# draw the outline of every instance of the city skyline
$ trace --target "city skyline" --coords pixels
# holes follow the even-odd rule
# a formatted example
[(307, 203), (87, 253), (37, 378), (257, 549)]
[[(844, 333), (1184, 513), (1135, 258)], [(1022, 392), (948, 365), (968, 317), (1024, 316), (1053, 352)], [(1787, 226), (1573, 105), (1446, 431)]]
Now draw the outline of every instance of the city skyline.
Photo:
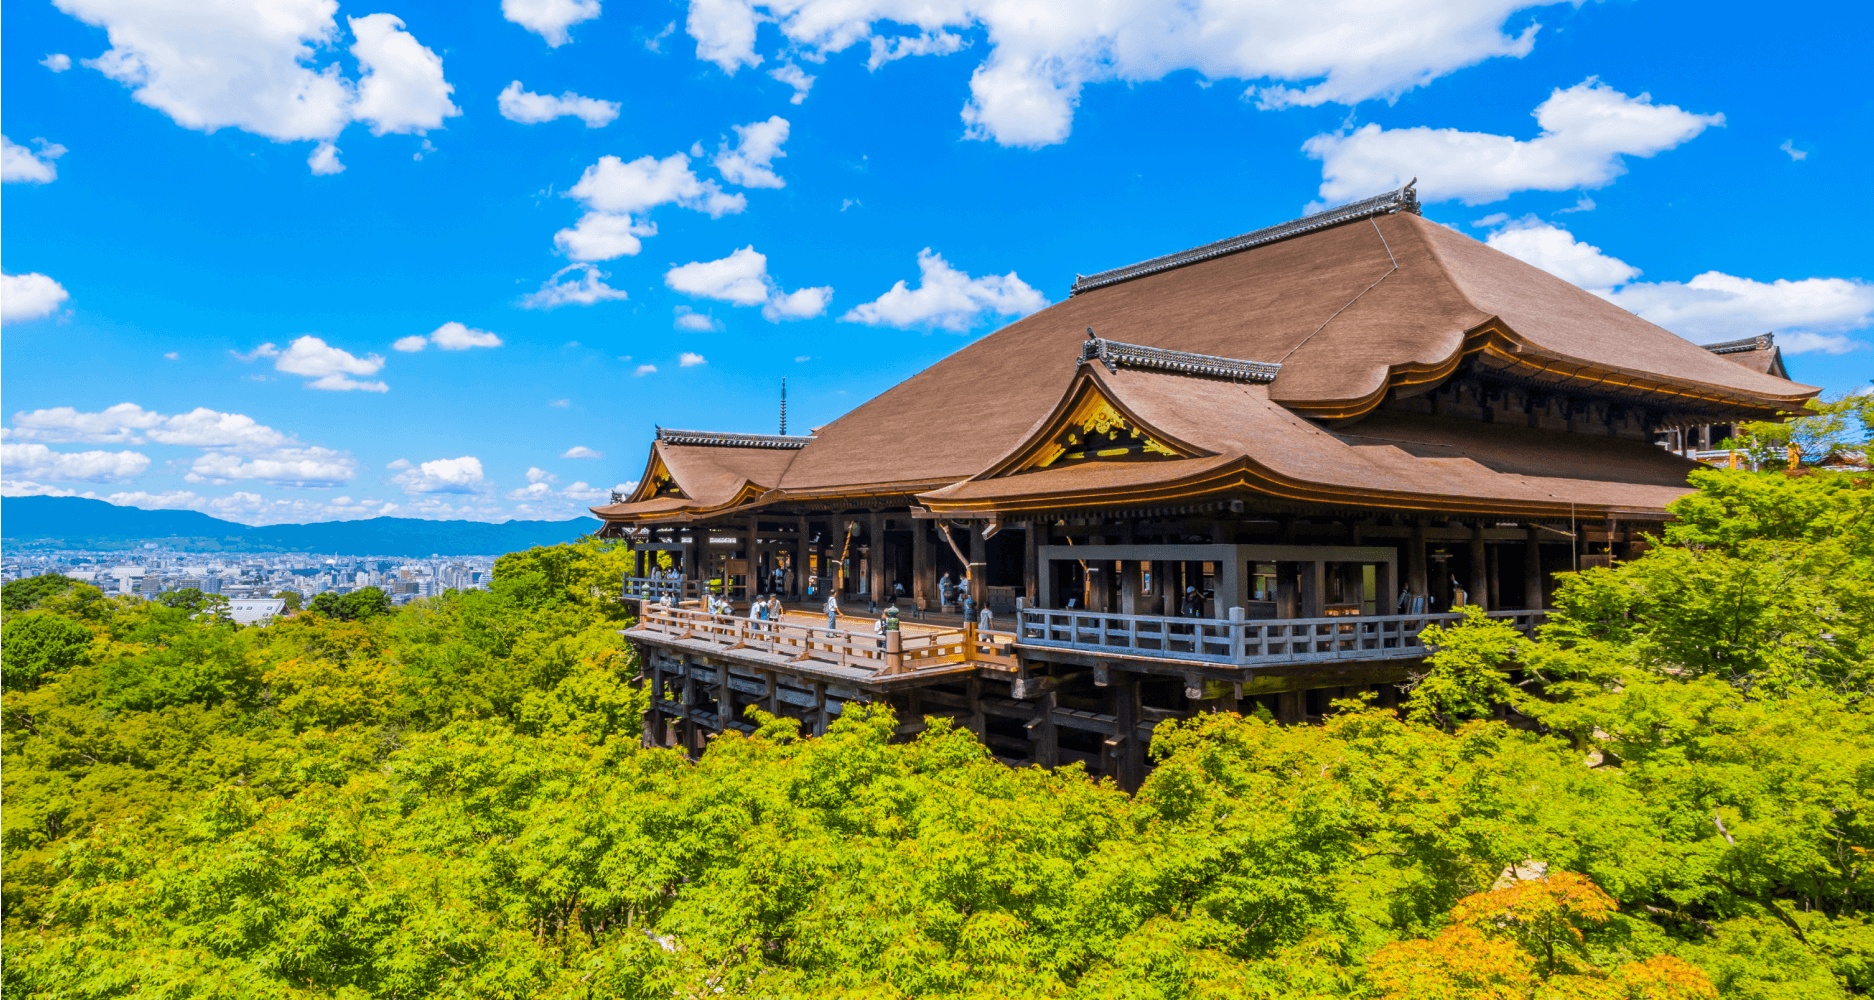
[[(794, 432), (818, 426), (997, 327), (1063, 298), (1074, 277), (1275, 223), (1418, 178), (1427, 217), (1535, 264), (1699, 343), (1776, 331), (1795, 380), (1851, 392), (1873, 377), (1871, 264), (1848, 213), (1817, 211), (1857, 183), (1874, 109), (1859, 94), (1852, 43), (1870, 15), (1845, 5), (1810, 7), (1742, 31), (1722, 6), (1693, 19), (1662, 5), (1411, 2), (1376, 21), (1328, 5), (1279, 21), (1255, 5), (1205, 6), (1210, 32), (1123, 2), (1086, 17), (1045, 14), (1024, 30), (1007, 2), (960, 4), (908, 25), (882, 4), (424, 4), (280, 3), (280, 22), (230, 15), (212, 30), (175, 15), (168, 0), (5, 5), (5, 341), (4, 492), (88, 496), (141, 507), (191, 509), (247, 524), (401, 516), (490, 520), (575, 517), (636, 481), (653, 425), (772, 433), (786, 377)], [(1800, 44), (1817, 55), (1802, 80), (1735, 72)], [(967, 411), (932, 415), (969, 434)]]

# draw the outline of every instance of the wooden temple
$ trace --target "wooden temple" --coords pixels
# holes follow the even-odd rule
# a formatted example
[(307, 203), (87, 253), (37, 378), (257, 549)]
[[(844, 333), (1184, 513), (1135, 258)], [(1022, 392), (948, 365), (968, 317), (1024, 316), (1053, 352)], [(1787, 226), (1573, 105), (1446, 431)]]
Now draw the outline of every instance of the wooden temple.
[[(1657, 444), (1662, 430), (1782, 418), (1818, 391), (1790, 381), (1760, 350), (1706, 350), (1547, 273), (1420, 216), (1411, 186), (1253, 233), (1074, 280), (1068, 298), (982, 338), (809, 435), (659, 430), (635, 492), (593, 512), (661, 569), (625, 585), (645, 605), (631, 638), (652, 691), (646, 740), (700, 749), (710, 733), (745, 727), (751, 704), (820, 730), (849, 703), (890, 702), (908, 735), (935, 714), (957, 718), (1007, 761), (1050, 766), (1075, 761), (1133, 787), (1144, 775), (1152, 726), (1199, 711), (1266, 709), (1290, 723), (1321, 715), (1333, 698), (1373, 689), (1385, 705), (1424, 653), (1417, 632), (1463, 601), (1528, 626), (1538, 621), (1557, 572), (1605, 564), (1638, 551), (1698, 463)], [(714, 586), (738, 606), (767, 591), (816, 607), (831, 590), (851, 609), (900, 601), (905, 631), (881, 639), (868, 621), (759, 623), (710, 614), (698, 602)], [(949, 604), (991, 609), (993, 625), (944, 617), (946, 577), (961, 584)]]

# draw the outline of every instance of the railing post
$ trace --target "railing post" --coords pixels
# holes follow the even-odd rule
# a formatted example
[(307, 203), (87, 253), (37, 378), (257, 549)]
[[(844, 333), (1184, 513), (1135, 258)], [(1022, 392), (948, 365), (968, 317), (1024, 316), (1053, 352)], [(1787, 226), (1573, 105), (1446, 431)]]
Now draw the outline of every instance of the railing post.
[(895, 630), (885, 632), (886, 639), (885, 656), (886, 664), (884, 673), (894, 675), (902, 671), (903, 664), (902, 641), (902, 632)]
[(1230, 623), (1228, 633), (1229, 640), (1228, 647), (1228, 654), (1232, 661), (1240, 663), (1243, 659), (1244, 619), (1245, 613), (1243, 607), (1231, 607), (1228, 611), (1228, 616)]
[(963, 635), (964, 641), (964, 652), (965, 662), (974, 662), (976, 657), (976, 625), (972, 622), (965, 622)]

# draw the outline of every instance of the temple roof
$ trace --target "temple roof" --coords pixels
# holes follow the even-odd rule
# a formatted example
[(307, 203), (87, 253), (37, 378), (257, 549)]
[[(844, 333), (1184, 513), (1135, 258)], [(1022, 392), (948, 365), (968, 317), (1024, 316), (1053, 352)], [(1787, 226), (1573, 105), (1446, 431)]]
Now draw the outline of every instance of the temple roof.
[[(1307, 219), (1079, 280), (1073, 296), (979, 339), (822, 428), (802, 444), (768, 445), (757, 435), (707, 435), (709, 446), (666, 438), (655, 446), (699, 511), (721, 508), (732, 495), (764, 501), (928, 492), (932, 499), (992, 490), (979, 477), (1024, 443), (1061, 403), (1081, 364), (1089, 331), (1108, 346), (1105, 382), (1117, 386), (1169, 379), (1187, 388), (1160, 390), (1153, 398), (1185, 399), (1195, 421), (1214, 420), (1222, 384), (1246, 427), (1311, 448), (1325, 464), (1269, 454), (1265, 472), (1280, 477), (1311, 477), (1328, 492), (1363, 491), (1359, 476), (1398, 476), (1402, 494), (1442, 482), (1455, 495), (1497, 494), (1520, 503), (1570, 502), (1575, 483), (1600, 483), (1594, 504), (1663, 507), (1667, 479), (1683, 483), (1683, 468), (1659, 465), (1643, 442), (1517, 431), (1496, 423), (1465, 431), (1441, 420), (1438, 435), (1468, 437), (1462, 458), (1440, 459), (1391, 445), (1353, 440), (1410, 424), (1374, 410), (1392, 388), (1413, 392), (1450, 377), (1467, 357), (1503, 376), (1600, 398), (1623, 398), (1659, 410), (1764, 420), (1797, 409), (1818, 390), (1689, 342), (1580, 288), (1417, 214), (1394, 191), (1346, 218), (1315, 226)], [(1261, 462), (1265, 445), (1215, 443), (1216, 461)], [(1595, 474), (1611, 454), (1628, 454), (1633, 464), (1620, 484)], [(1553, 468), (1512, 470), (1517, 449), (1539, 448)], [(1167, 459), (1111, 476), (1184, 475)], [(596, 513), (630, 517), (647, 495)], [(1501, 458), (1488, 442), (1520, 442)], [(1450, 462), (1450, 474), (1423, 471)]]
[(1775, 343), (1774, 334), (1767, 333), (1753, 337), (1704, 345), (1705, 350), (1730, 362), (1760, 373), (1779, 378), (1789, 378), (1779, 348)]

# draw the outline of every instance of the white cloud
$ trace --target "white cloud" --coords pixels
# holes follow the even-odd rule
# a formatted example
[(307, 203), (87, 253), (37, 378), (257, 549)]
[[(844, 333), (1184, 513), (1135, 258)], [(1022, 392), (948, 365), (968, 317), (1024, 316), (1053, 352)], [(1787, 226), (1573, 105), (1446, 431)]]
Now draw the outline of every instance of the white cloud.
[(387, 464), (386, 468), (395, 470), (412, 469), (415, 465), (406, 459), (400, 458)]
[(544, 123), (562, 117), (578, 117), (590, 128), (603, 127), (616, 119), (621, 111), (622, 104), (582, 96), (570, 91), (559, 96), (545, 95), (524, 91), (521, 81), (515, 80), (498, 95), (498, 108), (503, 117), (524, 124)]
[(334, 175), (343, 172), (346, 168), (338, 158), (341, 151), (332, 141), (325, 141), (318, 144), (308, 158), (308, 166), (313, 174), (319, 176)]
[(1048, 305), (1048, 299), (1013, 273), (975, 278), (950, 266), (940, 255), (925, 247), (917, 256), (922, 279), (918, 288), (910, 289), (902, 279), (877, 299), (851, 309), (841, 320), (903, 329), (924, 326), (964, 332), (990, 313), (1005, 316), (1024, 316)]
[(403, 21), (392, 14), (381, 13), (347, 19), (356, 41), (350, 49), (362, 69), (351, 117), (369, 124), (374, 135), (390, 133), (421, 133), (442, 127), (443, 118), (462, 114), (449, 98), (454, 89), (444, 78), (441, 59), (407, 32)]
[(785, 319), (807, 319), (821, 315), (829, 303), (832, 292), (831, 286), (803, 288), (790, 293), (783, 293), (777, 290), (763, 307), (763, 316), (773, 323)]
[(548, 405), (557, 408), (568, 408), (570, 405), (570, 399), (560, 399), (549, 401)]
[(40, 60), (40, 64), (55, 73), (63, 72), (69, 69), (72, 61), (68, 55), (61, 53), (53, 53)]
[(95, 413), (81, 412), (72, 407), (61, 407), (14, 413), (12, 427), (5, 432), (6, 438), (59, 443), (81, 442), (85, 443), (144, 444), (143, 432), (162, 425), (168, 418), (159, 413), (144, 410), (135, 403), (124, 402)]
[(150, 464), (148, 456), (132, 451), (107, 452), (99, 450), (76, 453), (56, 453), (42, 443), (0, 443), (0, 466), (8, 477), (21, 476), (30, 479), (102, 482), (132, 478), (144, 472)]
[(1723, 114), (1699, 115), (1671, 105), (1654, 105), (1647, 93), (1632, 98), (1591, 78), (1566, 90), (1558, 89), (1533, 112), (1543, 132), (1527, 142), (1510, 136), (1421, 127), (1385, 130), (1372, 123), (1346, 134), (1320, 134), (1304, 142), (1303, 151), (1324, 164), (1320, 196), (1325, 203), (1338, 203), (1393, 189), (1416, 175), (1420, 197), (1428, 203), (1456, 199), (1468, 205), (1490, 203), (1522, 190), (1560, 191), (1604, 187), (1626, 172), (1623, 156), (1649, 157), (1685, 143), (1711, 126), (1724, 124)]
[(795, 356), (794, 361), (797, 363), (805, 362), (811, 360), (811, 356), (806, 355)]
[(358, 381), (346, 376), (368, 376), (376, 374), (383, 366), (385, 360), (376, 353), (359, 358), (339, 348), (330, 346), (318, 337), (307, 335), (296, 339), (285, 352), (280, 354), (275, 364), (276, 370), (315, 379), (305, 385), (309, 388), (333, 391), (357, 390), (379, 392), (388, 392), (388, 385), (382, 381), (368, 382)]
[(955, 0), (910, 5), (896, 0), (692, 0), (685, 28), (697, 43), (697, 56), (730, 73), (765, 61), (756, 50), (758, 23), (775, 22), (787, 48), (814, 60), (863, 42), (869, 49), (871, 70), (899, 57), (955, 53), (980, 29), (990, 48), (970, 78), (971, 97), (961, 114), (972, 135), (1012, 146), (1041, 146), (1065, 140), (1085, 85), (1111, 81), (1142, 84), (1188, 69), (1209, 80), (1273, 81), (1276, 85), (1250, 88), (1265, 107), (1346, 103), (1398, 95), (1468, 65), (1499, 56), (1520, 57), (1532, 50), (1537, 25), (1506, 35), (1505, 21), (1518, 10), (1547, 5), (1541, 0), (1409, 0), (1377, 5), (1365, 0), (1322, 0), (1302, 6), (1285, 0), (1200, 0), (1177, 4), (1138, 0), (1107, 0), (1098, 4), (1035, 3), (1030, 0)]
[[(406, 31), (401, 20), (387, 13), (346, 19), (355, 41), (348, 49), (361, 70), (357, 81), (345, 76), (336, 62), (314, 68), (318, 50), (336, 45), (340, 39), (333, 0), (273, 0), (267, 3), (220, 3), (207, 12), (197, 0), (54, 0), (59, 9), (87, 23), (106, 29), (112, 48), (85, 64), (132, 89), (133, 99), (165, 113), (183, 127), (208, 132), (230, 126), (277, 141), (318, 140), (329, 144), (352, 120), (367, 122), (374, 133), (423, 131), (440, 127), (443, 119), (459, 112), (448, 99), (452, 89), (443, 77), (441, 60)], [(309, 161), (315, 172), (337, 172), (336, 150), (316, 151)]]
[(650, 374), (655, 374), (658, 370), (656, 366), (652, 364), (641, 364), (634, 371), (634, 377), (641, 377)]
[(656, 234), (655, 226), (642, 216), (659, 205), (671, 204), (708, 214), (713, 218), (741, 212), (747, 207), (745, 195), (725, 193), (714, 180), (699, 180), (689, 166), (691, 156), (680, 152), (660, 160), (647, 155), (627, 163), (616, 156), (605, 156), (587, 169), (566, 195), (580, 200), (589, 211), (573, 228), (560, 230), (555, 237), (556, 246), (576, 261), (594, 261), (635, 254), (641, 250), (640, 238)]
[(764, 317), (771, 320), (811, 318), (823, 312), (833, 290), (829, 287), (804, 288), (793, 292), (783, 292), (766, 271), (767, 257), (754, 250), (752, 245), (733, 252), (727, 257), (711, 261), (693, 262), (675, 267), (665, 274), (667, 287), (693, 296), (729, 302), (737, 306), (762, 305)]
[(767, 121), (733, 126), (738, 142), (733, 150), (723, 145), (712, 162), (724, 179), (730, 183), (749, 188), (783, 188), (786, 182), (771, 169), (772, 160), (786, 155), (781, 149), (789, 134), (790, 122), (778, 116), (771, 116)]
[(1486, 241), (1489, 245), (1580, 287), (1604, 295), (1617, 286), (1632, 280), (1642, 272), (1625, 262), (1607, 255), (1597, 247), (1579, 241), (1567, 230), (1527, 217), (1493, 232)]
[(1685, 282), (1635, 282), (1641, 271), (1591, 245), (1578, 241), (1563, 228), (1526, 218), (1490, 234), (1488, 244), (1599, 295), (1636, 314), (1696, 343), (1708, 343), (1774, 331), (1785, 353), (1844, 353), (1864, 345), (1845, 335), (1874, 325), (1874, 285), (1864, 280), (1836, 278), (1780, 279), (1766, 283), (1709, 270)]
[(28, 482), (14, 483), (5, 483), (5, 495), (77, 495), (106, 501), (116, 505), (158, 510), (194, 510), (219, 518), (250, 525), (315, 522), (383, 516), (399, 511), (397, 503), (373, 499), (355, 500), (349, 496), (328, 500), (301, 498), (267, 498), (251, 492), (239, 491), (220, 497), (207, 497), (190, 490), (176, 490), (153, 493), (141, 490), (118, 492), (103, 496), (91, 491), (80, 494)]
[(703, 355), (692, 352), (683, 352), (679, 358), (680, 367), (689, 367), (707, 365), (707, 360)]
[(429, 335), (429, 339), (442, 350), (452, 350), (457, 351), (475, 348), (490, 348), (502, 346), (503, 342), (500, 337), (487, 331), (471, 328), (460, 322), (451, 321), (442, 325)]
[(32, 149), (14, 143), (4, 135), (0, 135), (0, 182), (48, 183), (56, 179), (56, 169), (53, 161), (68, 151), (61, 145), (50, 143), (43, 139), (32, 140), (39, 150), (36, 154)]
[(21, 275), (0, 274), (0, 323), (9, 323), (36, 319), (52, 314), (69, 298), (69, 294), (58, 282), (41, 273), (29, 273)]
[(280, 352), (276, 345), (270, 342), (260, 345), (247, 354), (243, 354), (230, 350), (229, 353), (236, 358), (244, 362), (251, 362), (261, 357), (278, 357)]
[[(118, 412), (134, 421), (133, 425), (145, 427), (148, 440), (165, 445), (225, 450), (243, 454), (256, 454), (295, 447), (299, 443), (292, 437), (242, 414), (216, 411), (205, 407), (199, 407), (187, 413), (166, 417), (144, 411), (138, 413), (135, 404), (125, 403), (96, 414), (79, 414), (78, 417), (105, 417)], [(18, 429), (24, 415), (15, 414), (14, 425)], [(56, 411), (36, 411), (33, 417)], [(159, 419), (159, 423), (143, 423), (153, 417)], [(60, 408), (68, 413), (71, 408)]]
[(553, 474), (537, 467), (530, 467), (525, 475), (530, 484), (547, 483), (557, 482), (557, 477)]
[(470, 494), (484, 492), (488, 485), (485, 479), (481, 462), (473, 456), (464, 456), (459, 458), (430, 461), (408, 469), (391, 478), (391, 482), (400, 486), (407, 494)]
[(707, 332), (717, 329), (717, 324), (713, 318), (707, 315), (695, 312), (686, 306), (678, 306), (675, 310), (674, 326), (678, 329), (697, 332)]
[(179, 360), (180, 356), (179, 352), (167, 352), (163, 355), (165, 359), (173, 361)]
[(409, 335), (395, 340), (392, 345), (393, 349), (401, 352), (412, 353), (424, 350), (429, 341), (427, 337), (420, 335)]
[(768, 75), (774, 79), (793, 88), (795, 92), (789, 102), (796, 105), (803, 104), (817, 77), (808, 74), (792, 63), (788, 63), (771, 70)]
[(598, 459), (603, 457), (603, 453), (582, 445), (572, 447), (559, 456), (563, 459)]
[(1785, 140), (1779, 148), (1783, 151), (1790, 157), (1792, 161), (1801, 161), (1807, 158), (1808, 152), (1795, 147), (1793, 140)]
[(279, 449), (263, 457), (247, 458), (213, 451), (194, 460), (184, 478), (187, 482), (221, 485), (240, 480), (255, 480), (286, 487), (327, 487), (341, 485), (356, 475), (356, 462), (348, 455), (319, 447)]
[[(592, 305), (602, 301), (628, 299), (626, 291), (609, 287), (603, 280), (607, 275), (590, 264), (573, 264), (556, 272), (542, 285), (541, 289), (522, 298), (520, 304), (525, 308), (541, 308), (548, 309), (567, 304)], [(574, 271), (581, 271), (580, 277), (560, 282), (560, 277)]]
[(571, 39), (567, 29), (574, 24), (598, 18), (602, 12), (599, 0), (502, 0), (502, 13), (506, 19), (542, 36), (552, 48), (568, 43)]

